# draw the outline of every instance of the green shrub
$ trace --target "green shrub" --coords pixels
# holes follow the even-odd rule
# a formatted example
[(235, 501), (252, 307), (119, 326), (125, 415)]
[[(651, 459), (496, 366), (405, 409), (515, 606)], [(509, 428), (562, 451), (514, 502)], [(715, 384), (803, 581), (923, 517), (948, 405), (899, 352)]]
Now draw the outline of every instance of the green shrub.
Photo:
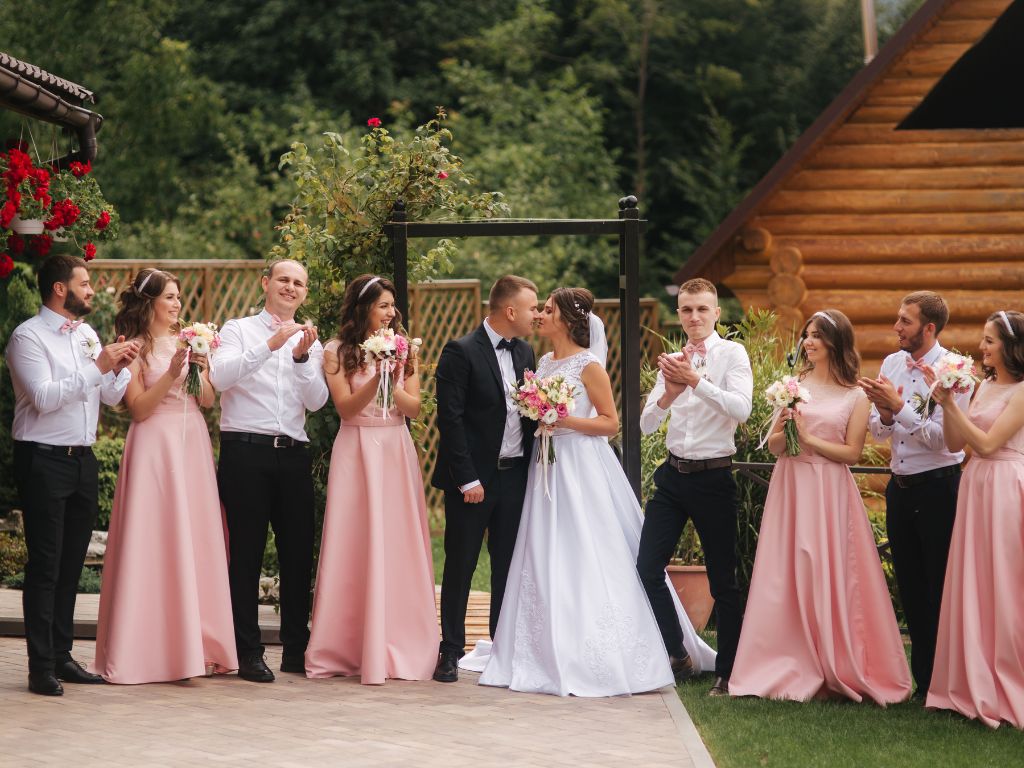
[[(99, 594), (101, 590), (102, 575), (99, 569), (89, 567), (85, 567), (82, 571), (77, 588), (78, 593), (91, 594)], [(3, 586), (13, 589), (22, 589), (24, 584), (25, 573), (20, 571), (2, 580)]]
[(6, 532), (0, 534), (0, 579), (5, 579), (23, 570), (27, 559), (27, 550), (23, 534)]
[(121, 463), (125, 442), (123, 438), (100, 435), (93, 447), (99, 467), (99, 484), (98, 505), (99, 509), (96, 526), (100, 531), (108, 529), (119, 468)]

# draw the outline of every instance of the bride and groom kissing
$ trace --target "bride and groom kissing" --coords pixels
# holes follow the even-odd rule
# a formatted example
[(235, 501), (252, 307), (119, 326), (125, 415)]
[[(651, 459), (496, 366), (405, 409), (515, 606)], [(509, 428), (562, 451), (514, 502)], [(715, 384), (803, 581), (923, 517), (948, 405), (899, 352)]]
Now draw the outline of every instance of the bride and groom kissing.
[[(714, 335), (718, 299), (701, 285), (682, 288), (704, 312), (683, 327), (700, 346), (679, 357), (661, 356), (659, 386), (644, 411), (644, 431), (653, 431), (670, 412), (669, 438), (698, 439), (727, 453), (713, 461), (688, 461), (658, 469), (658, 490), (649, 504), (646, 521), (608, 439), (618, 432), (619, 424), (606, 365), (607, 345), (603, 324), (593, 313), (594, 295), (582, 288), (556, 288), (539, 309), (536, 285), (522, 276), (500, 277), (489, 293), (489, 315), (473, 333), (447, 343), (437, 365), (437, 423), (441, 439), (432, 484), (445, 493), (445, 560), (441, 597), (441, 644), (434, 680), (454, 683), (460, 668), (481, 672), (480, 684), (559, 695), (606, 696), (652, 691), (702, 671), (716, 670), (714, 693), (725, 693), (740, 624), (739, 592), (735, 582), (735, 490), (728, 465), (734, 428), (750, 413), (752, 378), (743, 347)], [(693, 518), (706, 550), (718, 615), (719, 657), (696, 634), (663, 570), (688, 517)], [(547, 483), (541, 482), (542, 465), (533, 460), (535, 423), (521, 417), (511, 395), (528, 368), (541, 377), (562, 376), (574, 389), (575, 408), (551, 430), (558, 459), (547, 468)], [(485, 534), (491, 561), (490, 643), (483, 641), (465, 658), (465, 617), (472, 577)], [(552, 346), (536, 366), (533, 348), (522, 339), (534, 330)], [(708, 349), (715, 346), (720, 366), (708, 365)], [(699, 369), (698, 381), (685, 383)]]

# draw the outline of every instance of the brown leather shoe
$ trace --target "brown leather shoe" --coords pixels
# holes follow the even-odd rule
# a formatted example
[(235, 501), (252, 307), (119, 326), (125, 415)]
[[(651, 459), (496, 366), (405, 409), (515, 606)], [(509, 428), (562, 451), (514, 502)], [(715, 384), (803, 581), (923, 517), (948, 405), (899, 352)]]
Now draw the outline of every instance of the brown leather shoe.
[(692, 658), (688, 655), (681, 658), (670, 655), (670, 663), (676, 684), (682, 683), (694, 676), (696, 672)]
[(709, 696), (716, 697), (729, 696), (728, 678), (721, 677), (716, 677), (715, 681), (708, 693)]

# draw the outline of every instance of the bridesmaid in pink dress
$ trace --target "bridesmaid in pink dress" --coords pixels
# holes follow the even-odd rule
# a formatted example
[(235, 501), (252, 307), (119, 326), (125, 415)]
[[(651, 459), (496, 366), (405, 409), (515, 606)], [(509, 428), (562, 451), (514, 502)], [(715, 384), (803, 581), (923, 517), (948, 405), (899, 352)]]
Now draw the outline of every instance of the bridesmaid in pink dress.
[(182, 385), (187, 370), (185, 350), (177, 351), (176, 334), (180, 313), (179, 280), (169, 273), (149, 268), (141, 270), (120, 297), (121, 307), (114, 324), (119, 335), (140, 340), (143, 349), (131, 368), (132, 378), (124, 398), (131, 417), (114, 498), (102, 581), (95, 661), (91, 668), (108, 682), (130, 684), (169, 681), (231, 671), (237, 668), (228, 580), (224, 532), (209, 433), (199, 407), (210, 407), (215, 396), (204, 369), (201, 403), (183, 394)]
[(858, 461), (865, 441), (870, 404), (857, 383), (859, 363), (851, 324), (844, 314), (834, 309), (815, 313), (803, 329), (800, 356), (804, 363), (802, 382), (811, 394), (811, 402), (800, 404), (796, 413), (784, 412), (780, 421), (795, 419), (802, 449), (798, 456), (786, 456), (781, 422), (768, 441), (769, 448), (778, 458), (766, 500), (742, 635), (729, 688), (733, 695), (804, 701), (816, 698), (844, 697), (859, 702), (867, 698), (882, 706), (908, 698), (912, 681), (870, 526), (857, 485), (847, 467)]
[[(1024, 603), (1020, 594), (1024, 584), (1024, 364), (1024, 314), (1001, 310), (988, 318), (980, 348), (985, 379), (978, 387), (967, 414), (959, 409), (947, 390), (936, 389), (935, 398), (944, 409), (944, 440), (953, 451), (971, 447), (973, 454), (962, 477), (945, 581), (932, 680), (926, 700), (926, 707), (953, 710), (996, 729), (1003, 721), (1024, 730)], [(925, 370), (926, 382), (934, 382), (934, 372)]]
[(364, 274), (349, 283), (343, 302), (339, 337), (325, 345), (324, 369), (331, 395), (342, 422), (333, 447), (312, 618), (311, 636), (305, 656), (306, 674), (311, 678), (360, 675), (362, 684), (383, 684), (386, 679), (428, 680), (433, 673), (439, 643), (431, 546), (423, 487), (416, 451), (403, 418), (415, 418), (420, 412), (420, 389), (415, 349), (403, 369), (395, 372), (394, 405), (385, 412), (375, 403), (380, 377), (375, 364), (365, 365), (359, 345), (382, 326), (398, 331), (400, 320), (394, 301), (395, 288), (389, 280)]

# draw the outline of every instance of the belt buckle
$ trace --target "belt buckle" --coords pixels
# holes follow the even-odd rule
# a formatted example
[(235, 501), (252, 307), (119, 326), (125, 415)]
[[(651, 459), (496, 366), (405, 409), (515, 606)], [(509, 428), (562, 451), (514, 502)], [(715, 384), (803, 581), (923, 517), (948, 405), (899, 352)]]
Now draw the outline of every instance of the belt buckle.
[(273, 441), (272, 445), (274, 449), (286, 447), (288, 446), (284, 444), (279, 444), (279, 440), (283, 439), (283, 436), (277, 435), (273, 436)]
[(66, 454), (68, 457), (72, 457), (75, 455), (74, 452), (74, 446), (67, 446), (66, 449)]

